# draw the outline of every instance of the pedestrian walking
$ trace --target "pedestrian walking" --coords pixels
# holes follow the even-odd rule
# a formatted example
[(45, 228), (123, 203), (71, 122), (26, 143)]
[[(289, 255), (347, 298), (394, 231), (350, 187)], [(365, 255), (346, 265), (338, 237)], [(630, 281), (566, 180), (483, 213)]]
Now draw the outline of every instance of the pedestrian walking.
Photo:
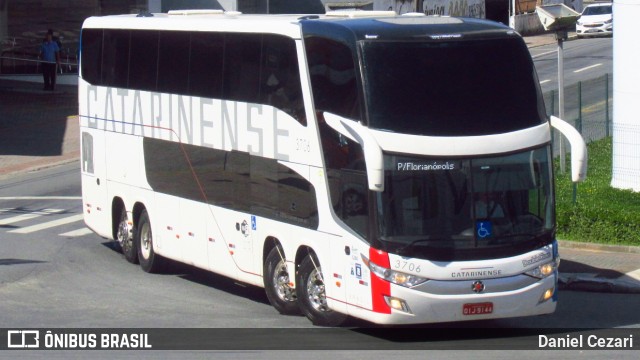
[(55, 89), (57, 68), (60, 63), (60, 47), (53, 37), (53, 31), (49, 29), (41, 46), (40, 52), (42, 63), (44, 86), (44, 90), (52, 91)]

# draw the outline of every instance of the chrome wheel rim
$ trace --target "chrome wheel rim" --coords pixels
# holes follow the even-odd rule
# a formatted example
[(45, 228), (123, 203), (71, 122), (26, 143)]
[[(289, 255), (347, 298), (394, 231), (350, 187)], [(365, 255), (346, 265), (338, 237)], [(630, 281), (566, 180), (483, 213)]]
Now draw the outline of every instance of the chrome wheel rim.
[(119, 224), (117, 232), (116, 239), (120, 244), (123, 248), (128, 250), (131, 246), (131, 242), (128, 235), (129, 231), (128, 226), (126, 220), (122, 220)]
[(291, 302), (296, 300), (295, 291), (290, 285), (290, 280), (285, 261), (279, 261), (274, 270), (272, 280), (274, 288), (279, 299), (287, 302)]
[(314, 310), (321, 312), (325, 312), (329, 311), (326, 300), (325, 285), (323, 281), (322, 277), (318, 269), (314, 269), (310, 274), (307, 283), (306, 287), (309, 301)]
[(151, 252), (152, 240), (152, 236), (151, 229), (148, 223), (144, 223), (140, 231), (141, 254), (144, 259), (149, 259)]

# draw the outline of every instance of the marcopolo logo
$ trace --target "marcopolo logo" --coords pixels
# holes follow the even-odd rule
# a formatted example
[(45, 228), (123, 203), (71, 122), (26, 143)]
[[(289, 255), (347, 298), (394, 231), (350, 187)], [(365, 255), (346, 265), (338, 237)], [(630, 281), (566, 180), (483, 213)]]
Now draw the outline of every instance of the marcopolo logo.
[(9, 330), (7, 333), (7, 348), (39, 348), (40, 344), (40, 334), (38, 330)]
[(552, 252), (547, 250), (547, 251), (534, 255), (531, 257), (527, 259), (522, 260), (522, 263), (523, 267), (526, 267), (533, 264), (538, 262), (552, 257)]

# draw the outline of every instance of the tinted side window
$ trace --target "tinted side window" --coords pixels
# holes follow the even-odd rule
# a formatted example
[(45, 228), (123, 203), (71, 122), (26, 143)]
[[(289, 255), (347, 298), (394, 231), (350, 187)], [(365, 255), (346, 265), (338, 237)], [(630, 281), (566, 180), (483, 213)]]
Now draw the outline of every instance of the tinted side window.
[(159, 41), (158, 72), (158, 91), (161, 92), (179, 94), (188, 94), (189, 66), (189, 58), (190, 36), (189, 32), (182, 32), (176, 31), (174, 32), (161, 32)]
[(94, 174), (94, 152), (93, 137), (90, 133), (86, 132), (82, 132), (82, 162), (81, 160), (82, 167), (82, 171), (90, 174)]
[(92, 84), (99, 84), (101, 76), (102, 52), (103, 31), (95, 29), (86, 29), (82, 31), (81, 60), (82, 71), (81, 75), (84, 80)]
[(255, 103), (259, 103), (260, 73), (260, 63), (262, 40), (262, 36), (258, 34), (234, 34), (226, 34), (226, 43), (224, 57), (224, 82), (223, 95), (226, 100), (239, 101)]
[(263, 41), (262, 54), (261, 86), (260, 91), (261, 103), (273, 106), (287, 113), (301, 122), (306, 125), (306, 120), (304, 114), (304, 109), (295, 42), (293, 39), (275, 35), (264, 35)]
[(102, 67), (101, 68), (101, 82), (103, 86), (124, 87), (128, 87), (129, 63), (130, 33), (128, 30), (110, 30), (104, 30)]
[(276, 160), (252, 155), (245, 152), (220, 150), (145, 137), (143, 143), (146, 178), (154, 191), (222, 207), (245, 212), (308, 228), (317, 228), (318, 223), (317, 201), (314, 186), (301, 176)]
[(131, 48), (129, 80), (129, 88), (150, 91), (155, 91), (157, 82), (158, 58), (158, 41), (159, 35), (157, 31), (131, 31)]
[(224, 35), (215, 33), (194, 32), (191, 36), (191, 46), (189, 76), (189, 95), (211, 98), (221, 98), (222, 94), (222, 83), (224, 44)]

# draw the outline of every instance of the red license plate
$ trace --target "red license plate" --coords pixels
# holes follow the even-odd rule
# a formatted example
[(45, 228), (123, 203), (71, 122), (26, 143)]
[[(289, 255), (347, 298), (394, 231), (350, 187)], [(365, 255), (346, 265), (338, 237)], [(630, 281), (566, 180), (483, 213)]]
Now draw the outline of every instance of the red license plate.
[(484, 303), (469, 303), (463, 305), (463, 315), (472, 315), (491, 314), (493, 311), (493, 302), (486, 302)]

